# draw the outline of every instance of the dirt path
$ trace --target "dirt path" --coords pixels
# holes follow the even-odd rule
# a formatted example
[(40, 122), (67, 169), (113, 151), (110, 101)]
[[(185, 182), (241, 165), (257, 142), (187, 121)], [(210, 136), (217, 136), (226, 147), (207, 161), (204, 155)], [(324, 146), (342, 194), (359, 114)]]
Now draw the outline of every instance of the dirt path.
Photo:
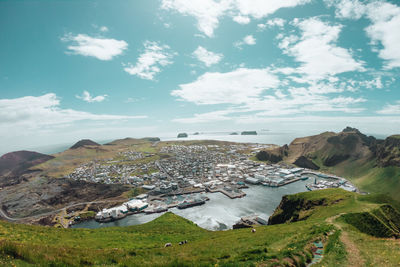
[(361, 267), (365, 266), (365, 260), (363, 259), (357, 246), (351, 239), (346, 231), (344, 231), (342, 227), (337, 223), (335, 223), (335, 220), (343, 214), (339, 214), (337, 215), (326, 219), (326, 221), (341, 230), (340, 241), (345, 245), (348, 256), (347, 257), (347, 266), (350, 267)]

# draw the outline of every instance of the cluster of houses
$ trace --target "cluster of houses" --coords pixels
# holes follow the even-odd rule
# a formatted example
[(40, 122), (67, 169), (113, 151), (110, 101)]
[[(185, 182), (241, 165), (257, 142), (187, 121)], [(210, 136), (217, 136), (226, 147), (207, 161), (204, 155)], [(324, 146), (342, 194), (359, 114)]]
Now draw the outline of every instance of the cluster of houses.
[(146, 201), (142, 200), (148, 196), (144, 194), (144, 195), (139, 196), (136, 198), (122, 204), (122, 205), (103, 210), (98, 212), (95, 217), (95, 220), (101, 222), (107, 222), (120, 219), (125, 217), (129, 214), (137, 213), (142, 211), (148, 207), (148, 203)]
[(142, 185), (144, 181), (150, 178), (153, 172), (157, 172), (157, 168), (154, 161), (142, 162), (135, 162), (143, 158), (155, 156), (152, 154), (144, 154), (139, 152), (129, 151), (119, 153), (115, 159), (98, 160), (83, 164), (76, 168), (73, 172), (65, 177), (68, 178), (78, 180), (82, 180), (90, 182), (110, 184), (130, 184), (136, 186)]
[[(116, 158), (99, 161), (94, 161), (80, 166), (67, 177), (74, 179), (103, 183), (123, 183), (146, 189), (149, 196), (148, 200), (140, 199), (135, 199), (113, 208), (100, 211), (96, 216), (97, 221), (108, 221), (122, 218), (131, 213), (143, 211), (149, 213), (166, 211), (170, 205), (166, 199), (172, 196), (205, 192), (220, 192), (232, 198), (242, 197), (247, 195), (240, 190), (250, 184), (261, 184), (265, 186), (277, 187), (301, 180), (305, 180), (309, 178), (315, 178), (314, 182), (307, 185), (308, 190), (314, 190), (326, 188), (342, 188), (349, 191), (356, 191), (356, 188), (343, 178), (328, 175), (306, 169), (289, 166), (284, 163), (270, 164), (249, 160), (250, 156), (263, 147), (251, 144), (234, 144), (229, 143), (217, 145), (165, 145), (160, 150), (161, 155), (169, 155), (165, 157), (153, 157), (156, 154), (129, 151), (121, 152)], [(152, 157), (150, 160), (141, 160), (147, 157)]]
[(315, 177), (314, 182), (306, 185), (306, 188), (310, 191), (323, 189), (334, 188), (339, 188), (352, 192), (357, 192), (357, 187), (350, 183), (350, 182), (343, 178), (333, 178), (329, 179), (323, 178), (317, 179), (319, 178)]

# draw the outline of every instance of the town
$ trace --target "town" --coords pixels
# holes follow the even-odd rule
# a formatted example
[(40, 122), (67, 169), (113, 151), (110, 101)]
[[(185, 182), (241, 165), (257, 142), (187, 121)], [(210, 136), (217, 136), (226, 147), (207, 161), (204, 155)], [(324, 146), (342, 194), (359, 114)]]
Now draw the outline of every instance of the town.
[(102, 223), (122, 218), (130, 214), (139, 212), (150, 213), (163, 212), (175, 207), (182, 209), (205, 204), (208, 199), (205, 195), (206, 192), (219, 192), (232, 199), (245, 197), (246, 193), (242, 189), (252, 185), (279, 187), (302, 180), (310, 179), (310, 183), (305, 186), (309, 190), (315, 190), (327, 188), (342, 188), (349, 191), (357, 191), (356, 187), (343, 178), (289, 165), (285, 163), (270, 164), (253, 160), (256, 152), (269, 147), (268, 145), (231, 143), (209, 144), (187, 144), (183, 142), (158, 144), (158, 153), (140, 152), (130, 150), (119, 153), (117, 157), (100, 161), (93, 161), (80, 166), (66, 177), (73, 179), (89, 181), (99, 183), (115, 183), (128, 184), (136, 188), (142, 188), (142, 194), (135, 196), (129, 201), (119, 206), (99, 211), (95, 218)]

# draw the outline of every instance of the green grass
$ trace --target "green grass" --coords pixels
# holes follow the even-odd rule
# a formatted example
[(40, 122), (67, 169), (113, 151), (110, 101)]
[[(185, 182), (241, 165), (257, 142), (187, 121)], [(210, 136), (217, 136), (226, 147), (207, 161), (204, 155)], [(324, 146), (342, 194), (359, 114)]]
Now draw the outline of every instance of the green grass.
[[(310, 247), (312, 242), (323, 239), (326, 247), (324, 259), (319, 266), (343, 266), (348, 256), (340, 239), (340, 231), (327, 222), (328, 218), (344, 213), (371, 212), (380, 207), (387, 213), (383, 197), (363, 196), (337, 189), (331, 189), (297, 194), (288, 197), (288, 200), (305, 204), (297, 207), (301, 215), (305, 210), (307, 214), (305, 219), (297, 222), (257, 227), (256, 233), (251, 233), (250, 229), (243, 229), (223, 231), (207, 231), (187, 220), (168, 212), (152, 222), (135, 226), (94, 229), (62, 229), (0, 222), (0, 265), (35, 266), (80, 266), (84, 265), (109, 266), (250, 266), (258, 265), (267, 266), (282, 265), (286, 262), (294, 263), (298, 266), (304, 266), (311, 257)], [(342, 223), (352, 236), (360, 235), (366, 240), (373, 237), (361, 233), (355, 226), (346, 224), (342, 219)], [(388, 247), (380, 252), (379, 261), (385, 261), (385, 255), (390, 251)], [(186, 245), (181, 246), (177, 243), (183, 240), (189, 240)], [(172, 247), (164, 248), (164, 243), (172, 242)], [(314, 203), (310, 208), (307, 203)], [(395, 256), (397, 260), (400, 256)]]
[(85, 211), (87, 212), (80, 213), (79, 216), (82, 220), (84, 220), (90, 218), (94, 218), (96, 214), (94, 211)]

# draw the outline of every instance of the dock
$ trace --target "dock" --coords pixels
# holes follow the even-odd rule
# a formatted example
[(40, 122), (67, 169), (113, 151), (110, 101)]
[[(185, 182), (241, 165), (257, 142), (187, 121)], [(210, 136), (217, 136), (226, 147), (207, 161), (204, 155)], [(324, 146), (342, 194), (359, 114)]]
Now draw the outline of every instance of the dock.
[(247, 196), (245, 195), (247, 194), (240, 190), (238, 192), (232, 191), (228, 191), (222, 188), (212, 189), (208, 188), (207, 190), (212, 193), (219, 192), (223, 194), (232, 199), (239, 198), (243, 198), (241, 197)]

